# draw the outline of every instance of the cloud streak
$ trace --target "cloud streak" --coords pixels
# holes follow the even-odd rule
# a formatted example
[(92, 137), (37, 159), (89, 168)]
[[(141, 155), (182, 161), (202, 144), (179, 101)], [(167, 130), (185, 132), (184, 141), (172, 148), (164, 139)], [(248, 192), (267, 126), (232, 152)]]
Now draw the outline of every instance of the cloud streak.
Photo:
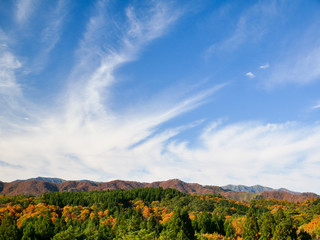
[[(261, 184), (277, 188), (285, 187), (300, 191), (320, 191), (318, 187), (319, 157), (320, 125), (307, 125), (291, 122), (285, 123), (235, 122), (229, 124), (221, 120), (208, 124), (209, 120), (200, 120), (208, 115), (194, 116), (182, 123), (176, 118), (196, 109), (212, 100), (212, 96), (226, 88), (228, 84), (208, 81), (202, 85), (196, 83), (204, 77), (194, 77), (193, 86), (179, 87), (168, 93), (165, 89), (158, 89), (150, 94), (148, 99), (138, 104), (139, 96), (121, 110), (113, 108), (116, 100), (112, 92), (119, 81), (118, 74), (125, 65), (137, 60), (153, 41), (160, 38), (171, 31), (185, 12), (171, 2), (149, 2), (139, 7), (131, 5), (118, 7), (116, 14), (111, 14), (114, 6), (111, 2), (102, 0), (93, 3), (87, 11), (87, 21), (80, 34), (82, 38), (76, 44), (76, 50), (72, 49), (73, 62), (69, 63), (65, 75), (59, 83), (63, 85), (63, 91), (52, 95), (58, 100), (51, 105), (31, 101), (26, 95), (25, 75), (21, 74), (28, 66), (29, 57), (20, 56), (8, 47), (10, 39), (1, 32), (0, 65), (0, 167), (2, 180), (9, 181), (19, 178), (28, 178), (41, 175), (71, 179), (88, 179), (102, 181), (118, 178), (145, 181), (163, 180), (173, 178), (205, 184), (225, 185), (230, 183), (239, 184)], [(258, 78), (275, 86), (280, 83), (296, 82), (298, 77), (307, 83), (316, 82), (319, 76), (318, 67), (319, 49), (313, 44), (311, 48), (301, 50), (290, 59), (283, 57), (278, 63), (266, 56), (260, 62), (268, 59), (273, 66), (269, 70), (269, 63), (245, 69), (255, 69)], [(55, 53), (55, 49), (63, 38), (63, 32), (70, 7), (65, 1), (59, 1), (48, 15), (45, 23), (39, 25), (37, 32), (41, 33), (38, 41), (41, 46), (35, 48), (30, 58), (45, 59)], [(236, 50), (251, 37), (257, 39), (264, 34), (264, 22), (259, 22), (257, 29), (249, 24), (261, 12), (267, 16), (274, 14), (274, 6), (257, 4), (249, 9), (239, 18), (236, 28), (229, 38), (214, 46), (215, 50), (225, 50), (232, 44)], [(26, 4), (25, 12), (17, 6), (17, 16), (12, 17), (21, 23), (31, 17), (33, 1), (19, 1), (17, 5)], [(182, 136), (194, 130), (192, 142)], [(215, 114), (215, 104), (204, 110)], [(236, 75), (246, 72), (234, 65)], [(248, 71), (245, 75), (249, 78), (254, 78), (255, 74)], [(39, 73), (32, 69), (34, 76)], [(44, 72), (48, 66), (43, 64)], [(318, 104), (312, 109), (318, 109)], [(227, 104), (233, 104), (232, 100)]]
[(289, 59), (283, 59), (283, 61), (276, 64), (266, 82), (267, 87), (274, 87), (279, 85), (292, 84), (296, 84), (305, 85), (320, 80), (320, 71), (318, 66), (320, 65), (320, 48), (315, 46), (311, 46), (310, 48), (301, 50), (300, 53), (292, 55)]
[[(25, 122), (19, 122), (19, 128), (14, 128), (14, 132), (8, 132), (5, 127), (1, 126), (0, 150), (1, 156), (6, 161), (0, 166), (4, 171), (3, 180), (12, 180), (13, 175), (25, 178), (37, 175), (44, 175), (66, 177), (75, 179), (80, 177), (90, 179), (103, 180), (114, 178), (125, 178), (129, 176), (138, 177), (137, 169), (148, 168), (148, 160), (143, 156), (156, 157), (155, 161), (161, 161), (162, 149), (168, 140), (175, 136), (190, 125), (156, 132), (158, 126), (171, 119), (195, 108), (204, 103), (208, 97), (226, 85), (221, 84), (188, 96), (182, 96), (179, 100), (171, 98), (172, 102), (165, 100), (156, 108), (151, 108), (146, 111), (125, 113), (119, 113), (108, 108), (108, 102), (113, 101), (108, 93), (109, 89), (116, 80), (113, 72), (124, 64), (136, 59), (143, 48), (153, 40), (162, 36), (175, 21), (180, 17), (182, 13), (163, 3), (156, 3), (150, 6), (142, 12), (136, 11), (134, 7), (130, 6), (125, 10), (123, 27), (124, 31), (118, 31), (114, 36), (118, 38), (117, 45), (107, 49), (100, 45), (103, 40), (108, 41), (105, 37), (105, 31), (115, 26), (107, 24), (108, 1), (99, 1), (94, 8), (92, 17), (88, 21), (87, 26), (75, 55), (78, 60), (72, 70), (68, 80), (69, 84), (65, 92), (59, 96), (63, 99), (61, 107), (53, 106), (49, 112), (41, 108), (36, 118), (27, 116), (23, 118)], [(2, 60), (7, 72), (11, 72), (20, 66), (19, 62), (11, 55), (7, 54)], [(49, 27), (56, 32), (60, 31), (62, 19), (58, 18), (58, 23), (53, 21)], [(49, 50), (53, 48), (58, 40), (58, 35), (54, 35), (52, 42), (49, 42)], [(48, 37), (45, 28), (43, 38), (46, 42)], [(11, 83), (15, 83), (13, 74), (10, 79)], [(143, 106), (136, 106), (136, 109), (143, 109)], [(56, 11), (60, 14), (59, 6)], [(150, 98), (150, 102), (157, 101)], [(19, 169), (13, 166), (22, 166)]]
[[(222, 126), (213, 123), (214, 126), (203, 132), (199, 139), (202, 143), (201, 147), (195, 148), (189, 147), (187, 142), (173, 143), (168, 147), (171, 155), (178, 161), (182, 161), (181, 166), (187, 166), (182, 170), (187, 172), (183, 176), (191, 175), (196, 179), (201, 179), (201, 182), (209, 184), (214, 181), (217, 185), (223, 185), (229, 183), (238, 184), (240, 183), (249, 185), (256, 184), (260, 184), (270, 186), (277, 188), (281, 184), (293, 189), (308, 191), (320, 191), (314, 187), (319, 180), (319, 176), (317, 172), (319, 169), (319, 161), (315, 156), (319, 155), (320, 126), (316, 125), (307, 127), (297, 123), (271, 124), (264, 124), (248, 122)], [(188, 170), (192, 168), (192, 172)]]
[(258, 69), (266, 69), (270, 67), (269, 63), (267, 63), (258, 67), (260, 68)]
[(19, 23), (23, 23), (26, 22), (34, 10), (35, 5), (37, 4), (37, 0), (19, 0), (18, 2), (17, 0), (16, 13), (16, 18)]

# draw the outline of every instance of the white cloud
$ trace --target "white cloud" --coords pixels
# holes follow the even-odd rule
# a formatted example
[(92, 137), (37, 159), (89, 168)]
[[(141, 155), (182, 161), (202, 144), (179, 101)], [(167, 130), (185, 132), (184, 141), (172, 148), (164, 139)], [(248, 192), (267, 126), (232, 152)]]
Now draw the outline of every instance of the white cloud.
[(277, 188), (282, 186), (301, 191), (315, 191), (319, 193), (320, 189), (317, 183), (319, 179), (318, 171), (320, 170), (319, 159), (316, 158), (320, 152), (320, 126), (304, 126), (296, 123), (270, 124), (238, 123), (236, 124), (213, 129), (210, 131), (204, 131), (200, 138), (202, 144), (199, 148), (189, 147), (187, 142), (171, 143), (168, 148), (170, 154), (177, 161), (181, 161), (178, 166), (182, 166), (180, 177), (193, 176), (191, 178), (206, 184), (213, 184), (222, 185), (230, 183), (237, 184), (245, 184), (249, 185), (260, 184)]
[(267, 63), (258, 67), (260, 68), (258, 69), (266, 69), (270, 67), (269, 63)]
[[(266, 2), (259, 2), (253, 5), (248, 8), (239, 16), (235, 25), (234, 30), (231, 35), (227, 38), (219, 42), (213, 44), (207, 48), (206, 53), (207, 58), (213, 54), (218, 51), (233, 51), (238, 48), (242, 45), (249, 42), (258, 40), (266, 34), (270, 18), (275, 16), (279, 10), (281, 4), (276, 3), (276, 1), (270, 1)], [(222, 7), (225, 8), (225, 6)]]
[[(109, 98), (108, 89), (116, 80), (113, 72), (123, 64), (136, 58), (143, 47), (152, 40), (162, 36), (181, 14), (168, 6), (158, 3), (138, 15), (131, 6), (126, 11), (126, 21), (122, 26), (126, 31), (118, 31), (119, 44), (111, 50), (102, 48), (101, 43), (105, 35), (106, 20), (107, 16), (105, 11), (107, 2), (99, 1), (96, 7), (96, 15), (90, 18), (82, 41), (76, 55), (78, 61), (68, 79), (70, 83), (65, 93), (60, 95), (62, 106), (51, 106), (49, 111), (45, 109), (38, 109), (37, 116), (30, 116), (22, 111), (13, 111), (13, 115), (3, 114), (7, 118), (0, 122), (0, 160), (5, 162), (0, 167), (3, 171), (2, 180), (12, 180), (16, 178), (25, 178), (37, 175), (43, 175), (56, 176), (68, 178), (107, 179), (114, 177), (120, 178), (137, 177), (136, 169), (148, 168), (149, 157), (155, 156), (154, 161), (161, 161), (162, 147), (166, 141), (182, 131), (188, 126), (158, 132), (156, 128), (161, 124), (173, 118), (202, 104), (209, 95), (220, 89), (225, 85), (221, 85), (186, 96), (181, 96), (177, 99), (164, 97), (155, 108), (144, 109), (145, 105), (135, 106), (136, 112), (119, 113), (110, 109), (107, 103), (113, 100)], [(14, 58), (6, 57), (3, 61), (5, 66), (16, 66)], [(15, 124), (9, 130), (5, 124), (11, 122)], [(17, 115), (22, 115), (20, 123), (16, 121)], [(13, 169), (12, 166), (22, 166)], [(151, 98), (150, 102), (157, 101)], [(7, 103), (6, 108), (10, 108)]]
[(278, 85), (289, 84), (299, 84), (303, 85), (312, 83), (312, 82), (320, 80), (320, 48), (311, 46), (307, 49), (303, 49), (298, 52), (293, 54), (288, 58), (284, 59), (273, 67), (270, 77), (266, 78), (266, 82), (265, 83), (267, 87), (273, 87)]
[(108, 93), (106, 89), (114, 83), (114, 79), (113, 72), (125, 63), (132, 61), (137, 57), (142, 48), (152, 40), (161, 36), (178, 18), (182, 14), (179, 10), (174, 10), (169, 6), (162, 3), (158, 3), (143, 12), (136, 13), (133, 7), (128, 7), (125, 12), (126, 19), (122, 26), (123, 31), (114, 34), (118, 39), (119, 44), (108, 49), (103, 49), (99, 47), (100, 41), (106, 41), (105, 37), (105, 29), (112, 27), (106, 25), (107, 21), (106, 8), (107, 2), (101, 0), (97, 5), (97, 14), (91, 17), (87, 26), (87, 30), (81, 42), (81, 46), (77, 53), (77, 58), (81, 59), (78, 64), (74, 69), (70, 79), (72, 83), (69, 90), (70, 98), (69, 113), (72, 119), (74, 119), (74, 114), (98, 116), (97, 114), (105, 116), (111, 114), (104, 106), (104, 102), (108, 100)]
[[(210, 89), (178, 97), (164, 96), (160, 99), (149, 99), (150, 107), (145, 103), (135, 106), (135, 112), (116, 112), (108, 106), (112, 100), (109, 87), (117, 80), (113, 72), (124, 64), (137, 58), (144, 47), (153, 40), (162, 36), (182, 14), (162, 3), (158, 3), (141, 13), (130, 7), (125, 12), (125, 23), (121, 24), (121, 31), (113, 32), (118, 44), (107, 48), (100, 47), (106, 31), (115, 22), (109, 21), (106, 9), (108, 2), (100, 1), (96, 7), (96, 14), (90, 18), (82, 41), (75, 57), (79, 59), (68, 79), (70, 83), (65, 93), (60, 95), (61, 109), (56, 111), (57, 106), (50, 106), (49, 110), (41, 109), (36, 115), (25, 114), (24, 109), (26, 104), (20, 102), (19, 108), (3, 105), (3, 109), (13, 109), (11, 116), (2, 111), (0, 117), (0, 158), (1, 180), (8, 181), (18, 178), (27, 178), (42, 175), (72, 179), (107, 180), (117, 178), (144, 181), (163, 180), (171, 178), (187, 179), (204, 184), (224, 185), (229, 183), (261, 184), (273, 187), (286, 187), (295, 190), (320, 191), (318, 187), (319, 177), (320, 126), (316, 125), (308, 126), (292, 123), (275, 124), (241, 123), (230, 125), (223, 125), (223, 121), (212, 123), (201, 132), (193, 145), (176, 137), (178, 134), (193, 127), (195, 123), (163, 130), (159, 126), (169, 120), (195, 108), (206, 101), (209, 96), (226, 85), (218, 85)], [(9, 77), (3, 82), (11, 83), (14, 89), (21, 90), (15, 78), (15, 71), (22, 67), (20, 61), (7, 49), (1, 53), (0, 67)], [(58, 33), (61, 29), (60, 24), (52, 26)], [(17, 116), (21, 116), (22, 122), (16, 122)], [(248, 72), (246, 76), (253, 77), (254, 73)], [(10, 103), (14, 102), (16, 97), (12, 96)], [(8, 129), (7, 123), (15, 124)]]
[(18, 0), (16, 8), (16, 18), (19, 23), (23, 23), (28, 20), (28, 19), (32, 13), (34, 9), (35, 5), (37, 2), (37, 0)]
[(311, 109), (316, 110), (314, 109), (319, 109), (320, 107), (320, 100), (318, 103), (311, 107)]
[(11, 98), (11, 97), (20, 95), (20, 88), (16, 80), (15, 74), (15, 70), (21, 68), (21, 64), (19, 60), (10, 52), (6, 44), (2, 44), (0, 48), (0, 94), (4, 98)]
[(255, 78), (255, 75), (251, 72), (247, 72), (245, 75), (249, 78), (251, 79)]
[(67, 14), (67, 1), (63, 0), (59, 0), (56, 4), (56, 7), (53, 12), (48, 14), (50, 19), (49, 22), (41, 34), (41, 39), (45, 44), (45, 50), (47, 53), (51, 51), (59, 41), (63, 23)]

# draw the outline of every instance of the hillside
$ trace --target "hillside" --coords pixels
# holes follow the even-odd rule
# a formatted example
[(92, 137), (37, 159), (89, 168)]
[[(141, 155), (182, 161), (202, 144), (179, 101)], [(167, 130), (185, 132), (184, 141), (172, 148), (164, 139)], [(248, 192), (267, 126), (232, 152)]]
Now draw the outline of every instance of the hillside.
[(47, 182), (52, 183), (61, 183), (66, 181), (66, 180), (58, 178), (42, 177), (35, 177), (37, 178), (32, 178), (24, 180), (15, 180), (18, 182), (24, 182), (30, 180), (35, 180)]
[[(86, 239), (128, 239), (132, 240), (177, 239), (193, 240), (252, 239), (288, 239), (290, 233), (290, 239), (302, 239), (306, 240), (319, 239), (320, 220), (319, 216), (320, 204), (320, 198), (309, 199), (305, 201), (296, 203), (287, 201), (258, 199), (246, 202), (232, 200), (217, 194), (211, 195), (187, 194), (174, 189), (151, 188), (121, 189), (111, 191), (53, 192), (44, 194), (40, 197), (20, 196), (6, 196), (0, 197), (0, 239), (50, 239), (54, 240), (69, 239), (81, 240)], [(186, 183), (175, 179), (170, 181), (152, 183), (146, 185), (176, 185), (176, 187), (184, 187), (184, 191), (194, 189)], [(117, 181), (112, 183), (128, 186), (136, 182), (126, 184), (125, 181)], [(255, 237), (244, 238), (253, 232)], [(199, 184), (190, 184), (194, 187), (199, 187)]]
[(225, 186), (220, 187), (225, 190), (230, 190), (236, 192), (256, 193), (262, 193), (266, 191), (283, 192), (288, 192), (288, 193), (296, 195), (300, 194), (302, 193), (291, 191), (285, 188), (274, 189), (272, 188), (259, 185), (250, 186), (240, 185), (227, 185)]
[(248, 189), (246, 190), (251, 192), (240, 191), (247, 188), (235, 188), (234, 191), (224, 189), (217, 186), (206, 186), (195, 183), (187, 183), (177, 179), (173, 179), (165, 181), (160, 181), (149, 183), (120, 180), (115, 180), (107, 182), (79, 181), (67, 181), (62, 179), (37, 177), (36, 180), (32, 179), (9, 182), (0, 182), (0, 195), (5, 195), (10, 196), (22, 194), (39, 196), (48, 192), (76, 192), (99, 191), (122, 189), (129, 190), (139, 188), (153, 188), (162, 187), (163, 189), (172, 188), (184, 193), (197, 194), (220, 194), (225, 197), (239, 201), (248, 201), (259, 198), (295, 201), (303, 201), (311, 198), (320, 197), (316, 194), (312, 193), (293, 193), (289, 191), (269, 190), (270, 188), (263, 187), (258, 185), (252, 187), (257, 191), (262, 191), (262, 189), (268, 189), (267, 191), (259, 192), (252, 192), (253, 190)]
[(261, 193), (261, 192), (274, 190), (274, 189), (267, 187), (266, 187), (259, 185), (250, 186), (240, 185), (228, 185), (220, 187), (226, 190), (229, 190), (237, 192), (244, 192), (257, 193)]
[(199, 184), (193, 183), (186, 183), (180, 180), (176, 179), (171, 180), (154, 182), (150, 183), (144, 183), (132, 181), (116, 180), (108, 182), (77, 181), (64, 181), (55, 183), (53, 182), (47, 182), (43, 180), (30, 180), (9, 182), (9, 183), (0, 182), (0, 194), (9, 196), (21, 194), (28, 194), (38, 196), (44, 193), (53, 191), (56, 192), (60, 192), (64, 191), (71, 192), (94, 191), (124, 189), (126, 190), (138, 188), (148, 188), (155, 187), (153, 188), (161, 187), (165, 189), (170, 188), (175, 189), (184, 193), (203, 194), (209, 194), (224, 193), (225, 191), (219, 187), (215, 186), (203, 186)]

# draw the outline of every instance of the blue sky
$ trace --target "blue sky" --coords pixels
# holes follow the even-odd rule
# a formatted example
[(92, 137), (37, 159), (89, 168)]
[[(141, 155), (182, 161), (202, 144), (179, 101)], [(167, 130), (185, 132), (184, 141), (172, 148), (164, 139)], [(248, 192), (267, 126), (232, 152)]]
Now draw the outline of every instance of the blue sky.
[(0, 169), (2, 182), (39, 176), (106, 181), (116, 179), (151, 181), (179, 178), (185, 181), (214, 185), (239, 184), (252, 185), (259, 184), (275, 188), (284, 187), (294, 190), (320, 192), (320, 27), (320, 1), (208, 1), (70, 1), (64, 0), (50, 1), (30, 0), (2, 1), (0, 3)]

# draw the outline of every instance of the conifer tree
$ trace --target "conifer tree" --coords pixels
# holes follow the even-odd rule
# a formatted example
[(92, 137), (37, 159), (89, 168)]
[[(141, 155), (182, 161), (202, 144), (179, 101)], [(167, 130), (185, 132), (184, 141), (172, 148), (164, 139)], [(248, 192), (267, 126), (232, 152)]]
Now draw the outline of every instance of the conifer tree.
[(17, 240), (21, 239), (19, 229), (18, 229), (15, 221), (7, 214), (6, 214), (0, 226), (0, 240)]
[(263, 216), (263, 220), (260, 228), (261, 230), (261, 235), (260, 240), (270, 240), (273, 236), (273, 234), (275, 230), (276, 224), (272, 214), (270, 212), (266, 212)]
[(246, 219), (244, 224), (243, 239), (244, 240), (250, 240), (259, 239), (259, 228), (255, 214), (253, 208), (250, 208), (246, 216)]

